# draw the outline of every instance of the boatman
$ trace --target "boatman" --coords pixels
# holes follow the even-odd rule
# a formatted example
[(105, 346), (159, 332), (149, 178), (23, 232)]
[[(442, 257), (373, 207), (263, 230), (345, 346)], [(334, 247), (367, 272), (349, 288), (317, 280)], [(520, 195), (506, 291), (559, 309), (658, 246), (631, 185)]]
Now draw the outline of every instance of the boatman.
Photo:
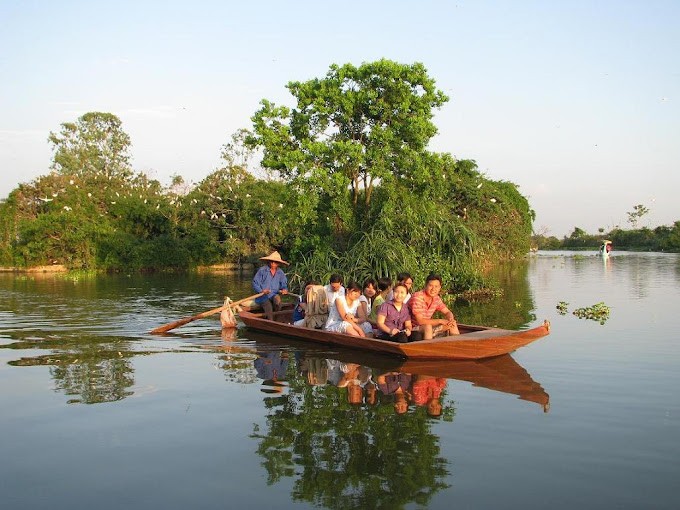
[(281, 295), (288, 294), (287, 278), (284, 272), (279, 268), (282, 264), (287, 266), (288, 262), (282, 260), (278, 251), (274, 251), (269, 255), (265, 257), (261, 257), (260, 260), (265, 261), (266, 265), (260, 267), (253, 278), (252, 285), (254, 291), (258, 293), (262, 292), (264, 295), (257, 298), (255, 302), (263, 308), (266, 318), (270, 320), (274, 319), (273, 312), (281, 310)]

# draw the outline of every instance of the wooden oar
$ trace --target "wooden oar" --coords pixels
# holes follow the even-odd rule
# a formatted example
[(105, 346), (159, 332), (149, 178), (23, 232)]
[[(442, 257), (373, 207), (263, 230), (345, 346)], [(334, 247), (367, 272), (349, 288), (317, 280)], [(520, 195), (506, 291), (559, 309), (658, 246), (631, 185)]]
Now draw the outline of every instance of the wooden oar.
[(221, 312), (228, 306), (235, 306), (247, 301), (257, 298), (265, 294), (263, 292), (244, 298), (235, 302), (232, 302), (228, 305), (224, 305), (220, 307), (200, 313), (190, 317), (184, 318), (156, 328), (149, 332), (152, 334), (156, 334), (163, 333), (196, 320), (204, 318)]

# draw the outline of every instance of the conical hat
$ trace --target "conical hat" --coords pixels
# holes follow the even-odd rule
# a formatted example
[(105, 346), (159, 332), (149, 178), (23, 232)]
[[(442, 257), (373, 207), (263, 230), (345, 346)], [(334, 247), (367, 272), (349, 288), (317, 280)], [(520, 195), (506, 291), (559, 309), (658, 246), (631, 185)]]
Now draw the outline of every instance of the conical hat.
[(281, 257), (278, 251), (273, 251), (270, 255), (263, 257), (260, 258), (260, 260), (267, 261), (271, 261), (276, 262), (280, 264), (289, 265), (289, 263), (281, 259)]

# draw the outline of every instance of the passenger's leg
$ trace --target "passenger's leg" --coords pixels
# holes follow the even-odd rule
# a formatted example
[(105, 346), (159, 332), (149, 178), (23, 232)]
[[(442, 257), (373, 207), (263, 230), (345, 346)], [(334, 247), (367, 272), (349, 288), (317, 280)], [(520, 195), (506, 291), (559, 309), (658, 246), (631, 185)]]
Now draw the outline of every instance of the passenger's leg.
[(433, 329), (432, 325), (428, 324), (426, 325), (421, 325), (419, 326), (419, 330), (421, 331), (424, 340), (428, 340), (433, 338)]
[(454, 324), (448, 331), (448, 335), (459, 335), (460, 333), (459, 329), (457, 324)]
[(419, 341), (423, 340), (423, 334), (421, 330), (419, 329), (413, 329), (411, 333), (409, 340), (411, 342)]
[(354, 324), (353, 324), (346, 321), (344, 322), (343, 323), (343, 329), (342, 327), (343, 332), (352, 336), (361, 336), (359, 332), (355, 329)]

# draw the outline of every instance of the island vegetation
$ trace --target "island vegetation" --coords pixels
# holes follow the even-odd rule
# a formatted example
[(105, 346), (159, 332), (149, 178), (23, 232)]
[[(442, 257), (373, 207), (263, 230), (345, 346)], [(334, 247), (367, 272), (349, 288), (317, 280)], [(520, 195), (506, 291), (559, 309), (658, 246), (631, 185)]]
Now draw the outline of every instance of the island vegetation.
[[(484, 287), (482, 267), (492, 261), (521, 257), (530, 250), (534, 211), (514, 183), (489, 179), (479, 171), (474, 160), (460, 160), (449, 154), (429, 151), (428, 143), (437, 132), (432, 113), (448, 100), (421, 64), (400, 64), (386, 59), (359, 65), (332, 65), (324, 77), (302, 82), (291, 82), (286, 86), (294, 99), (294, 107), (276, 105), (264, 98), (252, 118), (252, 126), (238, 131), (222, 146), (220, 166), (195, 185), (190, 185), (178, 174), (167, 187), (132, 167), (130, 151), (133, 143), (116, 114), (92, 111), (50, 133), (48, 141), (54, 151), (51, 166), (42, 177), (19, 185), (0, 204), (0, 266), (20, 268), (61, 264), (69, 269), (101, 271), (183, 270), (229, 262), (239, 265), (254, 260), (276, 248), (292, 262), (292, 278), (325, 278), (336, 270), (359, 281), (369, 276), (395, 276), (398, 271), (410, 270), (418, 281), (429, 271), (437, 271), (460, 290)], [(677, 246), (678, 224), (668, 231)], [(610, 235), (619, 244), (616, 231)]]

